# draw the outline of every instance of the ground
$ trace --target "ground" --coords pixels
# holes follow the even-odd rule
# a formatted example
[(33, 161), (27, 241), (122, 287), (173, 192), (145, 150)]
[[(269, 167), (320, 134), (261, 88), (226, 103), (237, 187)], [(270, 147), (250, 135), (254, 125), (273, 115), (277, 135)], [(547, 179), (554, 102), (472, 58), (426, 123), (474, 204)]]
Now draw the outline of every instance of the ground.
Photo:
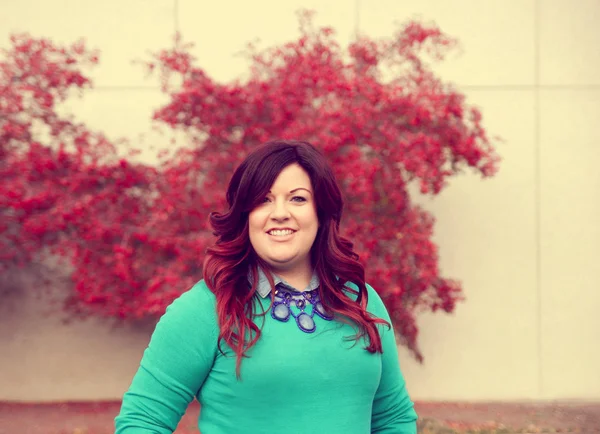
[[(416, 408), (421, 419), (419, 432), (424, 434), (484, 433), (508, 434), (519, 433), (566, 432), (586, 434), (600, 433), (600, 403), (480, 403), (476, 404), (462, 403), (436, 403), (416, 402)], [(29, 404), (6, 403), (0, 402), (0, 434), (113, 434), (113, 419), (119, 410), (120, 402)], [(197, 434), (196, 423), (199, 407), (196, 402), (189, 407), (175, 434)]]

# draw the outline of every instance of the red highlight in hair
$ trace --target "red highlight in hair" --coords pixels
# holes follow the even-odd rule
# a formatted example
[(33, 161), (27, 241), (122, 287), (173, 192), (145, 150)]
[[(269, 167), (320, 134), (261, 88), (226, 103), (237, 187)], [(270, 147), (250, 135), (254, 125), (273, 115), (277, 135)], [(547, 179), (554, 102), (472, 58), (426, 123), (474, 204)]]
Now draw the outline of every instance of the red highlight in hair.
[[(262, 145), (249, 154), (236, 170), (231, 180), (226, 194), (229, 210), (225, 213), (210, 213), (210, 222), (217, 239), (214, 245), (208, 249), (203, 268), (204, 281), (216, 297), (219, 331), (219, 348), (222, 353), (221, 343), (225, 342), (236, 354), (236, 372), (239, 378), (242, 358), (247, 356), (247, 351), (260, 339), (261, 331), (254, 321), (257, 316), (265, 315), (255, 312), (253, 299), (256, 295), (257, 282), (248, 282), (248, 271), (253, 270), (256, 277), (257, 267), (261, 267), (270, 279), (267, 265), (255, 254), (248, 237), (248, 215), (267, 193), (281, 171), (290, 164), (297, 163), (308, 173), (312, 183), (320, 226), (311, 251), (311, 263), (320, 281), (319, 289), (323, 306), (339, 319), (355, 326), (358, 332), (349, 338), (357, 340), (363, 338), (368, 342), (365, 349), (372, 353), (383, 351), (377, 324), (391, 324), (369, 314), (366, 309), (368, 300), (364, 269), (354, 251), (352, 242), (339, 235), (339, 229), (343, 207), (343, 200), (332, 170), (319, 150), (307, 142), (291, 141), (274, 141)], [(358, 287), (357, 292), (344, 285), (350, 281)], [(349, 296), (349, 292), (356, 296), (356, 300)]]

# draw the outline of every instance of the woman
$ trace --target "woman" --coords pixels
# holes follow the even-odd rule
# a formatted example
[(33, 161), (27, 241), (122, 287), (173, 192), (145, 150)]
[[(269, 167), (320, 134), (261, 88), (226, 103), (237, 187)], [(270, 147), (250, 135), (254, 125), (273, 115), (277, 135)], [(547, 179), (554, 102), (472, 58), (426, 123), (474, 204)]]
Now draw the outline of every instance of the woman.
[(125, 393), (120, 414), (115, 418), (117, 434), (172, 433), (190, 402), (196, 397), (201, 405), (199, 428), (203, 434), (304, 433), (352, 434), (379, 433), (416, 433), (416, 416), (399, 367), (396, 343), (389, 316), (379, 296), (364, 280), (364, 270), (352, 248), (352, 243), (339, 235), (343, 203), (333, 172), (320, 152), (308, 142), (277, 141), (268, 143), (254, 150), (235, 171), (227, 191), (228, 210), (225, 214), (211, 213), (210, 221), (218, 240), (207, 252), (203, 269), (204, 278), (172, 303), (158, 323), (129, 390)]

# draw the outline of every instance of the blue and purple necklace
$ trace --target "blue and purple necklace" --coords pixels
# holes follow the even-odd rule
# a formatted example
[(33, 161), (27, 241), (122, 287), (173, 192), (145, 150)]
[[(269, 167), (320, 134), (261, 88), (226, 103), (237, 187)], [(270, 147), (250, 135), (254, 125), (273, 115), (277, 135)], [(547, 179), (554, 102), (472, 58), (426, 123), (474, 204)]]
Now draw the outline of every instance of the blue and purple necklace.
[[(325, 320), (331, 321), (333, 316), (326, 312), (319, 295), (318, 288), (310, 291), (301, 292), (290, 289), (282, 284), (278, 284), (275, 290), (275, 296), (271, 311), (271, 316), (276, 320), (283, 322), (287, 322), (293, 316), (299, 329), (306, 333), (314, 333), (316, 326), (314, 319), (315, 314)], [(295, 306), (299, 311), (299, 313), (294, 313), (291, 306)], [(306, 308), (312, 306), (311, 312), (307, 312)]]

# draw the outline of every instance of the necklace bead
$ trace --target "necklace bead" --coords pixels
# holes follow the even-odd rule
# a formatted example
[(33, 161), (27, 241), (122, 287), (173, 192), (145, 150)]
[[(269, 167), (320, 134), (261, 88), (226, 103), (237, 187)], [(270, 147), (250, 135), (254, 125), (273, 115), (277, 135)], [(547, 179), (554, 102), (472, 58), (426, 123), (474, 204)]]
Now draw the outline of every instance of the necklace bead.
[[(305, 333), (313, 333), (316, 329), (316, 324), (313, 318), (315, 314), (325, 320), (330, 321), (334, 318), (325, 309), (320, 299), (318, 288), (311, 291), (299, 292), (288, 288), (281, 283), (275, 291), (275, 297), (271, 312), (272, 319), (282, 322), (287, 322), (291, 316), (295, 318), (298, 328)], [(292, 302), (296, 308), (301, 311), (296, 315), (291, 308)], [(308, 305), (313, 305), (310, 312), (305, 311)]]

